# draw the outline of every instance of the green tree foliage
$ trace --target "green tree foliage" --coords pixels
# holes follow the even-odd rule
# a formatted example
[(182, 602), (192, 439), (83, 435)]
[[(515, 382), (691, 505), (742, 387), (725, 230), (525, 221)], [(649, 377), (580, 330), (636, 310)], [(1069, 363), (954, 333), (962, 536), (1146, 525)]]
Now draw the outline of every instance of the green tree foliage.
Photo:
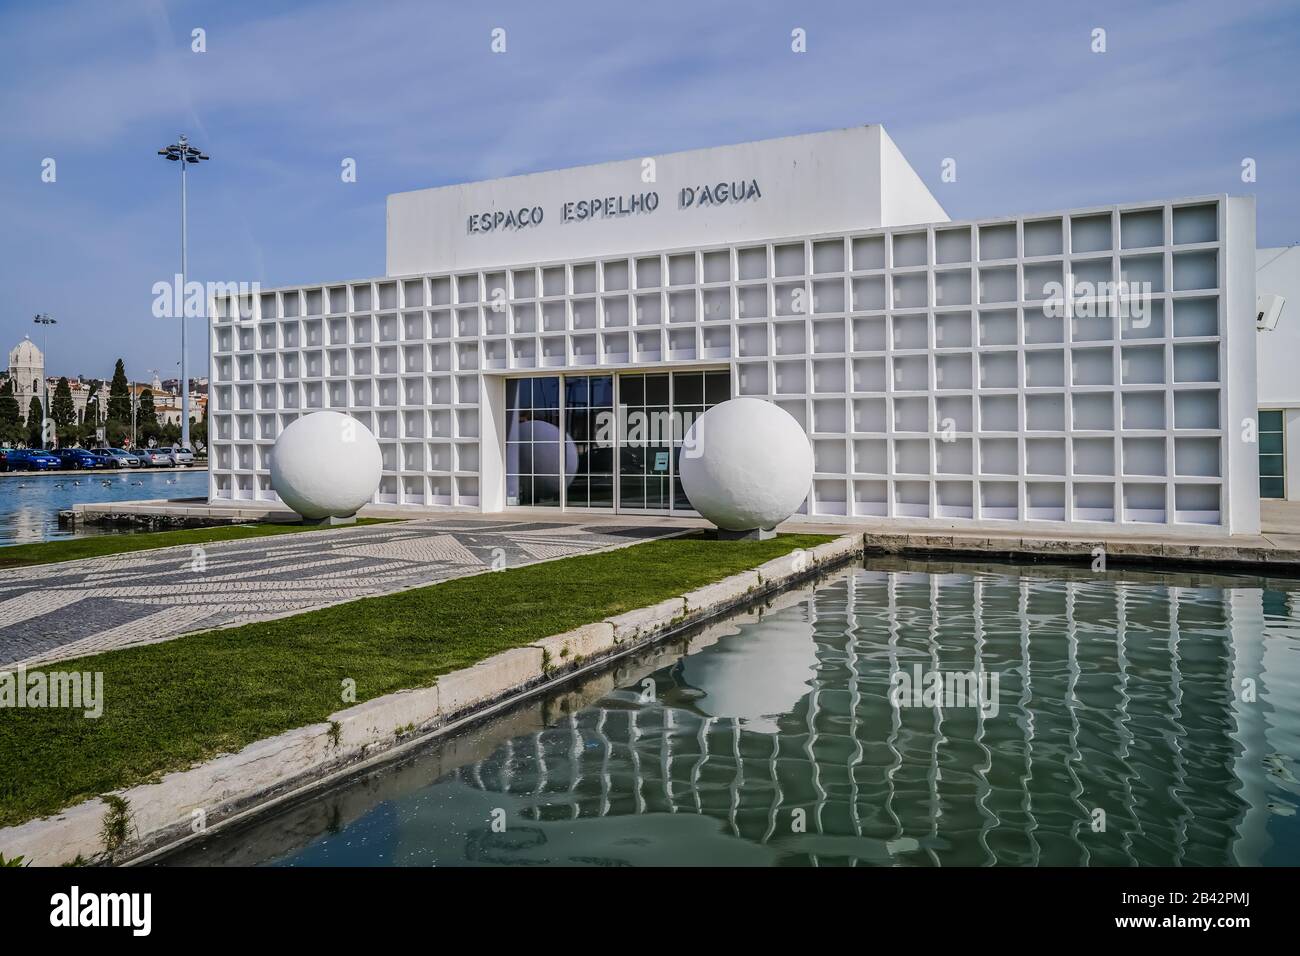
[(50, 414), (62, 435), (65, 429), (69, 429), (76, 424), (76, 412), (69, 381), (66, 377), (60, 377), (56, 386), (51, 402)]
[(106, 424), (106, 443), (113, 447), (125, 447), (131, 438), (131, 426), (129, 420), (124, 423), (120, 421), (110, 419)]
[(161, 430), (155, 407), (153, 394), (151, 389), (145, 388), (140, 394), (136, 415), (137, 421), (137, 432), (141, 443), (146, 445), (150, 438), (159, 439)]
[(101, 398), (101, 387), (103, 383), (97, 379), (92, 379), (89, 383), (86, 403), (82, 415), (83, 424), (97, 425), (99, 421), (99, 410)]
[(44, 415), (40, 398), (34, 394), (30, 400), (26, 424), (26, 440), (29, 447), (38, 448), (43, 446), (43, 439), (42, 428)]
[(207, 407), (207, 403), (204, 403), (202, 421), (192, 422), (191, 433), (191, 442), (196, 452), (201, 447), (206, 447), (207, 443), (208, 424)]
[(107, 409), (107, 417), (110, 422), (114, 422), (125, 427), (125, 433), (130, 435), (131, 415), (131, 403), (130, 394), (122, 360), (118, 358), (110, 385)]
[(7, 379), (0, 387), (0, 442), (15, 445), (21, 442), (24, 437), (23, 419), (14, 390), (13, 382)]

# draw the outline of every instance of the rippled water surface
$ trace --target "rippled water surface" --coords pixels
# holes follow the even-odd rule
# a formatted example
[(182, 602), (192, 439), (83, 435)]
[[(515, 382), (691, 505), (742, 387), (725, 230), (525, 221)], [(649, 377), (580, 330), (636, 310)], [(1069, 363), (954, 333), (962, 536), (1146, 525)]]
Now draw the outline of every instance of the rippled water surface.
[[(13, 473), (0, 476), (0, 546), (72, 537), (74, 532), (60, 530), (57, 523), (58, 512), (82, 503), (207, 496), (207, 472), (206, 467), (183, 471), (113, 470), (90, 474), (64, 475), (56, 473)], [(91, 533), (118, 533), (78, 527), (76, 536)]]
[[(766, 865), (1195, 865), (1300, 863), (1300, 784), (1300, 582), (1243, 576), (1090, 571), (1066, 568), (932, 564), (883, 558), (659, 648), (421, 750), (417, 755), (171, 857), (169, 863), (310, 865), (649, 864)], [(971, 673), (984, 674), (984, 702), (914, 698), (891, 704), (891, 676)]]

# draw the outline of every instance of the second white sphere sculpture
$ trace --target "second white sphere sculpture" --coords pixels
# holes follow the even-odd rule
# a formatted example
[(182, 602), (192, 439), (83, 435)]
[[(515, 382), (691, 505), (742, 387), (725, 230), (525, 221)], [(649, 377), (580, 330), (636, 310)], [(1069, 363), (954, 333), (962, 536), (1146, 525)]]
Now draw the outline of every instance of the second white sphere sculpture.
[(790, 414), (772, 403), (752, 398), (735, 398), (707, 410), (688, 430), (679, 462), (680, 479), (691, 504), (701, 515), (725, 531), (739, 532), (770, 529), (797, 511), (810, 490), (813, 471), (813, 452), (804, 430)]
[(273, 446), (269, 471), (272, 487), (286, 505), (305, 518), (314, 520), (350, 516), (371, 500), (379, 485), (382, 468), (382, 455), (376, 439), (365, 425), (349, 416), (333, 411), (318, 411), (295, 420), (284, 429)]

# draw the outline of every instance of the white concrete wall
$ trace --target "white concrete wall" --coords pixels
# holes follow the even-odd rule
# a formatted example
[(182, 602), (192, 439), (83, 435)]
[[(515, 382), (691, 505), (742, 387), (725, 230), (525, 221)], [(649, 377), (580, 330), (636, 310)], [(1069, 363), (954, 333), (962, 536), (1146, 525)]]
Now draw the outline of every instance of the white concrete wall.
[[(875, 125), (660, 155), (389, 195), (387, 209), (387, 274), (394, 276), (600, 255), (616, 250), (624, 254), (694, 245), (703, 237), (721, 243), (943, 220), (948, 217), (879, 125)], [(654, 191), (658, 204), (654, 210), (562, 222), (564, 205), (594, 198), (640, 196)], [(681, 188), (754, 181), (761, 195), (743, 201), (681, 208)], [(469, 218), (475, 214), (541, 209), (541, 224), (470, 233)]]
[(1258, 407), (1265, 408), (1281, 408), (1300, 407), (1300, 245), (1287, 247), (1263, 248), (1256, 251), (1256, 289), (1258, 295), (1273, 294), (1284, 296), (1286, 303), (1280, 321), (1274, 330), (1257, 334)]
[(1300, 501), (1300, 245), (1259, 249), (1256, 255), (1256, 286), (1258, 295), (1274, 294), (1282, 296), (1286, 301), (1279, 323), (1273, 331), (1261, 331), (1256, 334), (1258, 389), (1258, 408), (1263, 409), (1284, 409), (1286, 426), (1286, 498)]
[[(1256, 417), (1257, 381), (1255, 338), (1256, 308), (1256, 280), (1254, 247), (1256, 232), (1256, 215), (1254, 197), (1231, 197), (1221, 203), (1221, 235), (1225, 241), (1217, 258), (1224, 302), (1220, 312), (1221, 323), (1220, 372), (1224, 382), (1226, 419), (1223, 423), (1227, 464), (1226, 491), (1230, 506), (1229, 525), (1235, 533), (1257, 533), (1260, 529), (1258, 444), (1244, 439), (1243, 423)], [(1174, 281), (1177, 288), (1178, 263), (1174, 262)]]

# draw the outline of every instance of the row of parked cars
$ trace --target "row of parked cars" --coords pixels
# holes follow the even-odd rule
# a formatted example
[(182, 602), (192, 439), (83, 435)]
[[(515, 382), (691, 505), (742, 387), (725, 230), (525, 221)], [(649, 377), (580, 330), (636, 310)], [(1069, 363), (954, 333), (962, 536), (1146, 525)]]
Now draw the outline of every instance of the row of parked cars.
[(44, 449), (0, 449), (0, 471), (38, 471), (143, 467), (188, 466), (194, 462), (194, 451), (188, 447), (146, 448), (130, 451), (120, 448), (100, 447), (91, 449), (76, 448)]

